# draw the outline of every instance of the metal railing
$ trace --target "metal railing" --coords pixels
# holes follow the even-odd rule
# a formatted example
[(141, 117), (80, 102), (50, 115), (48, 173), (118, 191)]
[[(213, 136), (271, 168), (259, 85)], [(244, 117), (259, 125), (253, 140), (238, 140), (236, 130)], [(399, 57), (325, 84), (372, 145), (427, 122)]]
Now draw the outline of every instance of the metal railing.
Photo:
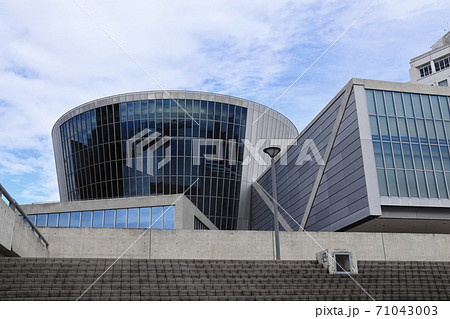
[(38, 235), (39, 239), (43, 241), (48, 248), (49, 244), (34, 224), (20, 206), (12, 197), (3, 186), (0, 182), (0, 199), (3, 195), (6, 198), (9, 203), (9, 207), (14, 211), (18, 211), (23, 217), (25, 221), (29, 224), (33, 231)]

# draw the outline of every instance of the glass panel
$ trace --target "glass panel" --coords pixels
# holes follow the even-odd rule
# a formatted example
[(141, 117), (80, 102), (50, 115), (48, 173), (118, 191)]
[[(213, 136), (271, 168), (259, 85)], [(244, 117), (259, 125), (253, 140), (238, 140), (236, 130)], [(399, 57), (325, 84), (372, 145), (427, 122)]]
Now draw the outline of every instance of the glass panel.
[(429, 100), (428, 95), (421, 95), (423, 108), (423, 111), (425, 118), (433, 118), (432, 112), (431, 109), (430, 101)]
[(103, 211), (94, 211), (93, 220), (93, 227), (96, 228), (102, 228), (103, 226)]
[(450, 112), (448, 102), (446, 97), (440, 96), (439, 99), (440, 104), (443, 117), (445, 119), (449, 120), (450, 118)]
[(389, 129), (392, 141), (399, 141), (399, 135), (398, 131), (397, 122), (395, 117), (389, 117), (388, 120), (389, 125)]
[(396, 115), (395, 112), (393, 98), (392, 92), (385, 91), (384, 93), (385, 95), (386, 106), (386, 110), (388, 115)]
[(163, 218), (162, 215), (163, 211), (163, 207), (152, 207), (152, 227), (150, 228), (157, 229), (161, 229), (162, 227)]
[(127, 224), (126, 226), (127, 220), (127, 213), (126, 209), (119, 209), (117, 210), (116, 219), (116, 228), (127, 228)]
[(374, 151), (375, 157), (376, 167), (380, 168), (384, 168), (384, 163), (382, 154), (381, 143), (379, 142), (373, 142)]
[(403, 93), (403, 98), (404, 102), (405, 112), (407, 117), (414, 117), (413, 107), (412, 106), (411, 95), (408, 93), (404, 94)]
[(79, 212), (72, 212), (70, 215), (70, 227), (80, 227), (80, 221), (81, 213)]
[(423, 117), (422, 107), (421, 105), (420, 96), (417, 94), (412, 94), (413, 106), (416, 117), (424, 118)]
[(433, 117), (436, 119), (442, 119), (442, 116), (439, 104), (438, 97), (436, 96), (430, 96), (432, 109), (433, 113)]
[(403, 170), (397, 170), (397, 174), (398, 186), (400, 197), (408, 197), (408, 192), (406, 178), (405, 171)]
[(378, 129), (377, 117), (372, 115), (370, 117), (370, 122), (372, 138), (374, 140), (380, 140), (380, 135)]
[(411, 147), (412, 147), (412, 151), (414, 162), (415, 169), (423, 169), (423, 165), (420, 148), (419, 144), (412, 144)]
[(378, 114), (385, 115), (386, 115), (385, 106), (384, 104), (383, 93), (382, 91), (375, 91), (376, 109), (377, 107)]
[(371, 90), (366, 90), (366, 92), (367, 106), (369, 110), (369, 114), (377, 114), (377, 110), (375, 108), (375, 100), (373, 95), (373, 91)]
[(421, 147), (423, 159), (425, 169), (427, 170), (431, 170), (433, 169), (431, 156), (429, 146), (427, 145), (423, 145), (422, 143)]
[(439, 197), (442, 198), (448, 198), (448, 195), (445, 181), (444, 174), (443, 172), (435, 172), (438, 190), (439, 192)]
[(411, 197), (418, 197), (417, 185), (414, 171), (406, 171), (406, 175), (408, 184), (409, 193)]
[(92, 211), (83, 211), (82, 214), (81, 227), (92, 227)]
[(437, 136), (438, 142), (441, 144), (446, 144), (447, 142), (445, 134), (444, 126), (442, 121), (437, 121), (436, 120), (435, 125)]
[(401, 147), (400, 143), (392, 143), (393, 152), (395, 165), (396, 168), (404, 168), (402, 154)]
[(49, 214), (48, 217), (48, 227), (57, 227), (58, 223), (58, 214), (56, 213), (52, 214)]
[(433, 144), (437, 144), (437, 139), (435, 130), (433, 121), (431, 120), (426, 120), (426, 124), (427, 132), (429, 138), (429, 142)]
[(387, 118), (383, 116), (379, 116), (378, 119), (380, 127), (381, 136), (382, 140), (389, 140), (389, 133), (388, 129)]
[(418, 137), (416, 128), (414, 119), (407, 119), (408, 128), (409, 134), (411, 141), (411, 142), (416, 143), (418, 142)]
[(104, 228), (114, 228), (115, 226), (115, 210), (106, 210), (105, 213)]
[(450, 122), (448, 121), (444, 121), (444, 125), (447, 138), (447, 143), (449, 143), (450, 145)]
[(419, 196), (422, 198), (426, 198), (428, 197), (428, 193), (426, 185), (425, 176), (424, 172), (422, 171), (416, 171), (418, 187), (419, 191)]
[(150, 227), (151, 213), (151, 209), (150, 207), (146, 207), (144, 208), (140, 208), (139, 223), (139, 228), (143, 228), (146, 229)]
[(449, 171), (450, 171), (450, 162), (449, 151), (447, 146), (440, 146), (440, 148), (443, 164), (444, 170)]
[(138, 219), (139, 209), (137, 208), (131, 208), (129, 209), (128, 210), (128, 228), (138, 228)]
[(403, 110), (403, 105), (401, 93), (395, 92), (394, 92), (395, 110), (397, 115), (400, 116), (405, 116), (404, 109)]
[(417, 126), (419, 141), (422, 143), (428, 143), (424, 120), (420, 119), (417, 119), (416, 124), (417, 122)]
[(400, 139), (403, 142), (407, 142), (409, 141), (408, 137), (408, 133), (407, 129), (406, 120), (405, 118), (398, 118), (398, 124)]
[(69, 213), (60, 213), (59, 220), (59, 227), (68, 227), (69, 225)]
[(426, 176), (428, 187), (430, 198), (438, 198), (437, 188), (434, 177), (434, 173), (431, 171), (426, 171)]
[(47, 218), (47, 214), (39, 214), (38, 216), (37, 214), (37, 219), (36, 226), (40, 227), (44, 227), (46, 226)]
[(174, 229), (175, 210), (175, 207), (173, 206), (165, 206), (164, 209), (164, 224), (163, 228), (166, 229)]
[(435, 170), (442, 170), (443, 168), (440, 155), (438, 146), (436, 145), (432, 145), (431, 148), (431, 153), (433, 161), (433, 165)]
[(388, 183), (389, 196), (399, 197), (398, 196), (397, 183), (396, 179), (395, 172), (394, 170), (386, 170), (386, 174)]
[(383, 145), (384, 158), (385, 162), (385, 167), (388, 168), (394, 168), (393, 156), (392, 155), (391, 144), (386, 142), (384, 142)]
[(413, 163), (412, 159), (411, 148), (410, 144), (402, 143), (402, 152), (403, 150), (405, 168), (409, 169), (413, 169)]

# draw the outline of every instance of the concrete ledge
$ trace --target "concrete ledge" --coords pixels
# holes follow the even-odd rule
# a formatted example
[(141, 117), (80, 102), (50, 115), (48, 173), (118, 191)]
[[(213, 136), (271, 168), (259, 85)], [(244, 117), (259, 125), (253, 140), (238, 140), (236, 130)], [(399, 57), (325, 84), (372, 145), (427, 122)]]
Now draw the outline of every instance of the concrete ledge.
[[(160, 230), (124, 229), (76, 228), (42, 228), (41, 232), (50, 242), (49, 250), (52, 257), (118, 258), (135, 240), (136, 242), (123, 257), (128, 258), (175, 259), (208, 259), (217, 260), (221, 259), (238, 260), (274, 260), (274, 249), (275, 245), (273, 232), (267, 231), (226, 231), (204, 230)], [(392, 261), (450, 261), (450, 235), (444, 234), (407, 234), (385, 233), (346, 233), (336, 232), (332, 233), (318, 232), (313, 233), (297, 232), (280, 232), (281, 260), (315, 260), (317, 252), (324, 250), (348, 250), (359, 260)], [(144, 233), (143, 237), (137, 240)]]
[(0, 199), (0, 247), (3, 255), (10, 256), (33, 257), (48, 257), (49, 253), (48, 249), (38, 237), (25, 222), (21, 219), (17, 213), (10, 209), (8, 205), (4, 201)]

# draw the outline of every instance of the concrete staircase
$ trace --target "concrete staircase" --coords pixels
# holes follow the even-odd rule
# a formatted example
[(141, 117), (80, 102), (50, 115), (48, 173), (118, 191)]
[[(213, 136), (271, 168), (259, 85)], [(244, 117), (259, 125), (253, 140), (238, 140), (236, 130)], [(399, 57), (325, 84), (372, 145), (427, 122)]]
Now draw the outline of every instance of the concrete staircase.
[[(80, 300), (370, 300), (369, 296), (347, 275), (331, 275), (314, 261), (244, 261), (222, 260), (149, 260), (125, 259), (119, 261), (86, 292)], [(0, 258), (0, 300), (75, 300), (115, 261), (111, 259), (39, 258)], [(394, 262), (360, 261), (358, 265), (360, 273), (352, 276), (375, 300), (450, 300), (450, 262)]]

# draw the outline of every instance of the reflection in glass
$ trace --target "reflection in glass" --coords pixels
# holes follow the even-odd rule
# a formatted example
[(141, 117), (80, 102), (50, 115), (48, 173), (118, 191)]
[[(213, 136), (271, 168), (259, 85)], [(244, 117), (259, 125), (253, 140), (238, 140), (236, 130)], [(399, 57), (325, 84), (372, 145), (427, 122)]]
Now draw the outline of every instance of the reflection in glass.
[(47, 218), (47, 214), (40, 214), (38, 215), (37, 216), (37, 221), (36, 226), (41, 227), (45, 227), (46, 225)]
[(139, 228), (143, 228), (146, 229), (150, 227), (151, 213), (151, 209), (150, 207), (146, 207), (144, 208), (140, 208), (139, 221)]
[(156, 229), (160, 229), (162, 228), (163, 216), (163, 207), (153, 207), (152, 210), (152, 227), (150, 228)]
[(59, 220), (59, 227), (68, 227), (69, 225), (69, 213), (60, 213)]
[(106, 210), (105, 213), (104, 228), (114, 228), (115, 226), (115, 210)]
[(138, 226), (138, 217), (139, 209), (137, 208), (131, 208), (129, 209), (128, 210), (128, 227), (126, 228), (137, 228)]
[(84, 211), (83, 213), (82, 211), (81, 227), (92, 227), (92, 211)]
[(173, 206), (165, 206), (164, 209), (165, 213), (164, 214), (164, 229), (174, 229), (175, 210), (175, 207)]
[(103, 227), (103, 211), (94, 211), (93, 218), (93, 227), (95, 228), (99, 228)]
[(73, 212), (71, 213), (70, 214), (70, 227), (80, 227), (80, 221), (81, 213), (79, 212)]
[(52, 213), (54, 214), (50, 214), (48, 215), (48, 219), (47, 226), (50, 227), (57, 227), (58, 223), (58, 214), (56, 213)]
[(127, 227), (126, 222), (127, 224), (127, 214), (126, 209), (119, 209), (117, 210), (116, 223), (116, 228), (125, 228)]

